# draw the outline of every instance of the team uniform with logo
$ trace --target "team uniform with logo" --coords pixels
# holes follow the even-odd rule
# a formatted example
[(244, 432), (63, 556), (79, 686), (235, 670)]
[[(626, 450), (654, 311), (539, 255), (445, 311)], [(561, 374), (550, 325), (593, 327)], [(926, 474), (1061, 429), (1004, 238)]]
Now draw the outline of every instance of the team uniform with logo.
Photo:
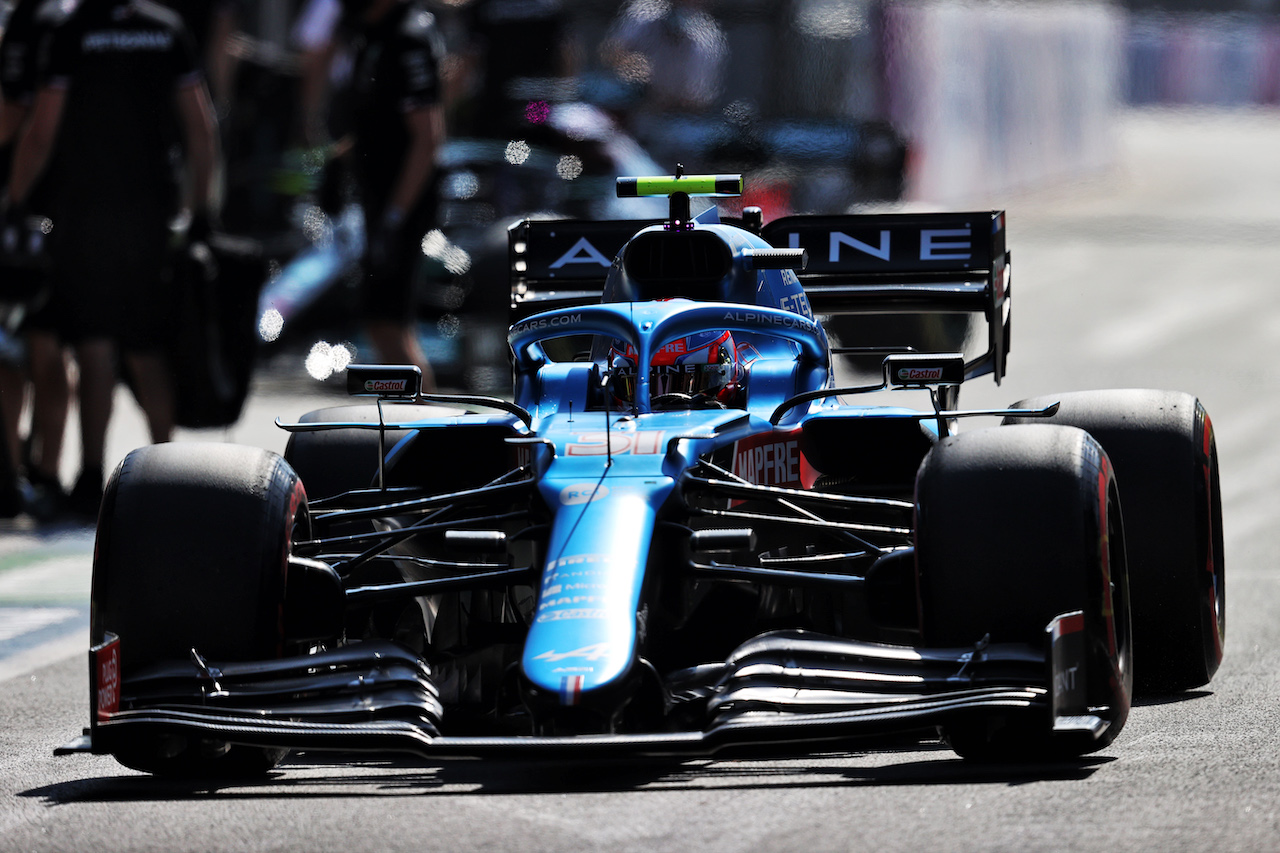
[(163, 5), (178, 13), (190, 34), (197, 51), (197, 58), (203, 63), (206, 58), (206, 52), (213, 37), (213, 22), (218, 14), (225, 12), (239, 15), (244, 0), (163, 0)]
[(19, 0), (11, 12), (3, 30), (3, 36), (0, 40), (0, 91), (7, 102), (28, 105), (34, 97), (35, 79), (35, 55), (36, 32), (35, 21), (37, 8), (46, 0)]
[(163, 276), (168, 258), (169, 222), (178, 208), (180, 148), (175, 96), (181, 88), (203, 83), (189, 35), (175, 13), (145, 0), (88, 0), (49, 37), (42, 85), (64, 89), (66, 99), (56, 145), (48, 171), (54, 227), (50, 242), (54, 280), (50, 301), (31, 324), (52, 329), (68, 344), (94, 338), (111, 338), (125, 348), (152, 349), (163, 345), (168, 314)]
[[(357, 36), (357, 51), (352, 82), (353, 127), (355, 134), (355, 168), (370, 234), (386, 217), (402, 167), (410, 153), (411, 139), (404, 117), (410, 112), (437, 104), (441, 98), (439, 68), (444, 55), (444, 44), (433, 16), (416, 2), (399, 3), (386, 17)], [(435, 205), (432, 192), (424, 191), (413, 209), (403, 212), (403, 223), (385, 258), (366, 258), (365, 316), (402, 322), (412, 315), (413, 264), (421, 255), (421, 239), (434, 224)]]
[[(10, 13), (0, 40), (0, 94), (6, 104), (29, 108), (34, 99), (38, 76), (39, 45), (47, 31), (69, 15), (75, 5), (54, 0), (19, 0)], [(0, 187), (7, 185), (16, 141), (16, 136), (0, 145)], [(42, 186), (37, 186), (27, 206), (34, 211), (43, 211), (45, 199)]]

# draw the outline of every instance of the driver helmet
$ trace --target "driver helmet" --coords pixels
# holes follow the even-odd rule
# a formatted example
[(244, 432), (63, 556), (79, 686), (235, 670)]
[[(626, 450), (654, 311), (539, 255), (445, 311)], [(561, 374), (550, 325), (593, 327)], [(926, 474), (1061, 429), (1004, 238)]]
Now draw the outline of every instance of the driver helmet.
[[(699, 403), (730, 407), (736, 404), (742, 384), (742, 369), (737, 356), (735, 342), (730, 332), (712, 330), (692, 334), (667, 343), (654, 354), (649, 369), (649, 393), (651, 403), (664, 395), (681, 395), (662, 402), (659, 407), (676, 408)], [(635, 401), (637, 352), (629, 343), (614, 341), (610, 351), (609, 364), (613, 374), (613, 395), (618, 402), (629, 405)]]

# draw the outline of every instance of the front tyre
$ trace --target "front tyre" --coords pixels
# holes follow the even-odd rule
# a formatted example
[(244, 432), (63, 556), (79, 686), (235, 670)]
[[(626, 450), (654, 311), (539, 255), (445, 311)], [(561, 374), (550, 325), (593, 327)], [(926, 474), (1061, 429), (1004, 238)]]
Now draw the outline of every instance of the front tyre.
[(1080, 429), (1000, 426), (940, 439), (921, 465), (916, 484), (916, 556), (922, 633), (927, 646), (972, 647), (988, 634), (992, 643), (1019, 643), (1046, 649), (1046, 626), (1060, 613), (1084, 612), (1088, 705), (1109, 724), (1097, 739), (1083, 733), (1052, 733), (1052, 719), (1021, 709), (1005, 714), (987, 710), (944, 726), (942, 735), (962, 757), (983, 760), (1040, 760), (1075, 756), (1102, 749), (1116, 737), (1127, 719), (1132, 681), (1128, 586), (1118, 492), (1107, 457), (1095, 441)]
[[(112, 475), (105, 490), (96, 539), (91, 598), (91, 640), (96, 645), (108, 631), (119, 635), (123, 678), (153, 663), (189, 660), (193, 648), (210, 661), (247, 661), (277, 658), (283, 653), (283, 607), (294, 523), (305, 518), (307, 499), (297, 475), (280, 456), (265, 450), (225, 444), (182, 443), (147, 446), (129, 453)], [(158, 736), (122, 744), (113, 752), (119, 762), (135, 769), (167, 775), (234, 776), (266, 772), (283, 758), (285, 751), (236, 746), (203, 740)]]

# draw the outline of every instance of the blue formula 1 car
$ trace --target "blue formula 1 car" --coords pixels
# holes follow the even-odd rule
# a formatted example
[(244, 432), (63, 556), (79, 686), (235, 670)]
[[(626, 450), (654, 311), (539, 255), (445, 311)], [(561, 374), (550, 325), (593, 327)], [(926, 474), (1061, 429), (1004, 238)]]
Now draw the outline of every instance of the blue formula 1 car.
[(740, 177), (619, 178), (620, 196), (669, 196), (670, 217), (657, 222), (524, 221), (511, 230), (513, 399), (422, 394), (414, 367), (351, 367), (348, 390), (373, 401), (312, 412), (293, 424), (285, 456), (233, 445), (162, 444), (133, 451), (110, 478), (99, 521), (93, 583), (90, 729), (65, 749), (109, 753), (127, 766), (164, 774), (224, 775), (266, 771), (290, 750), (397, 751), (434, 756), (705, 756), (759, 747), (833, 751), (886, 734), (940, 737), (966, 759), (1043, 761), (1103, 749), (1122, 730), (1135, 690), (1165, 693), (1206, 684), (1219, 666), (1225, 625), (1221, 509), (1214, 431), (1199, 401), (1183, 393), (1132, 390), (1053, 394), (992, 412), (959, 409), (960, 384), (979, 375), (1003, 376), (1009, 344), (1010, 273), (1002, 212), (765, 218), (754, 208), (730, 223), (711, 208), (692, 216), (690, 198), (740, 192)]

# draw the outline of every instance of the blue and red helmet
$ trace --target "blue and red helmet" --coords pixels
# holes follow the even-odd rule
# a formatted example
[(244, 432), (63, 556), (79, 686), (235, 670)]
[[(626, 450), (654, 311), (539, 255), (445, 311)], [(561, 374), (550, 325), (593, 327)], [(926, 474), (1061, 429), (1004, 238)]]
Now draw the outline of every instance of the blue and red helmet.
[[(671, 341), (663, 346), (654, 354), (649, 368), (650, 402), (658, 408), (683, 408), (692, 405), (716, 405), (731, 407), (738, 403), (743, 372), (737, 356), (735, 343), (730, 331), (711, 331), (699, 332)], [(627, 404), (634, 402), (637, 352), (630, 345), (616, 340), (610, 350), (609, 365), (614, 375), (613, 392), (616, 399)]]

